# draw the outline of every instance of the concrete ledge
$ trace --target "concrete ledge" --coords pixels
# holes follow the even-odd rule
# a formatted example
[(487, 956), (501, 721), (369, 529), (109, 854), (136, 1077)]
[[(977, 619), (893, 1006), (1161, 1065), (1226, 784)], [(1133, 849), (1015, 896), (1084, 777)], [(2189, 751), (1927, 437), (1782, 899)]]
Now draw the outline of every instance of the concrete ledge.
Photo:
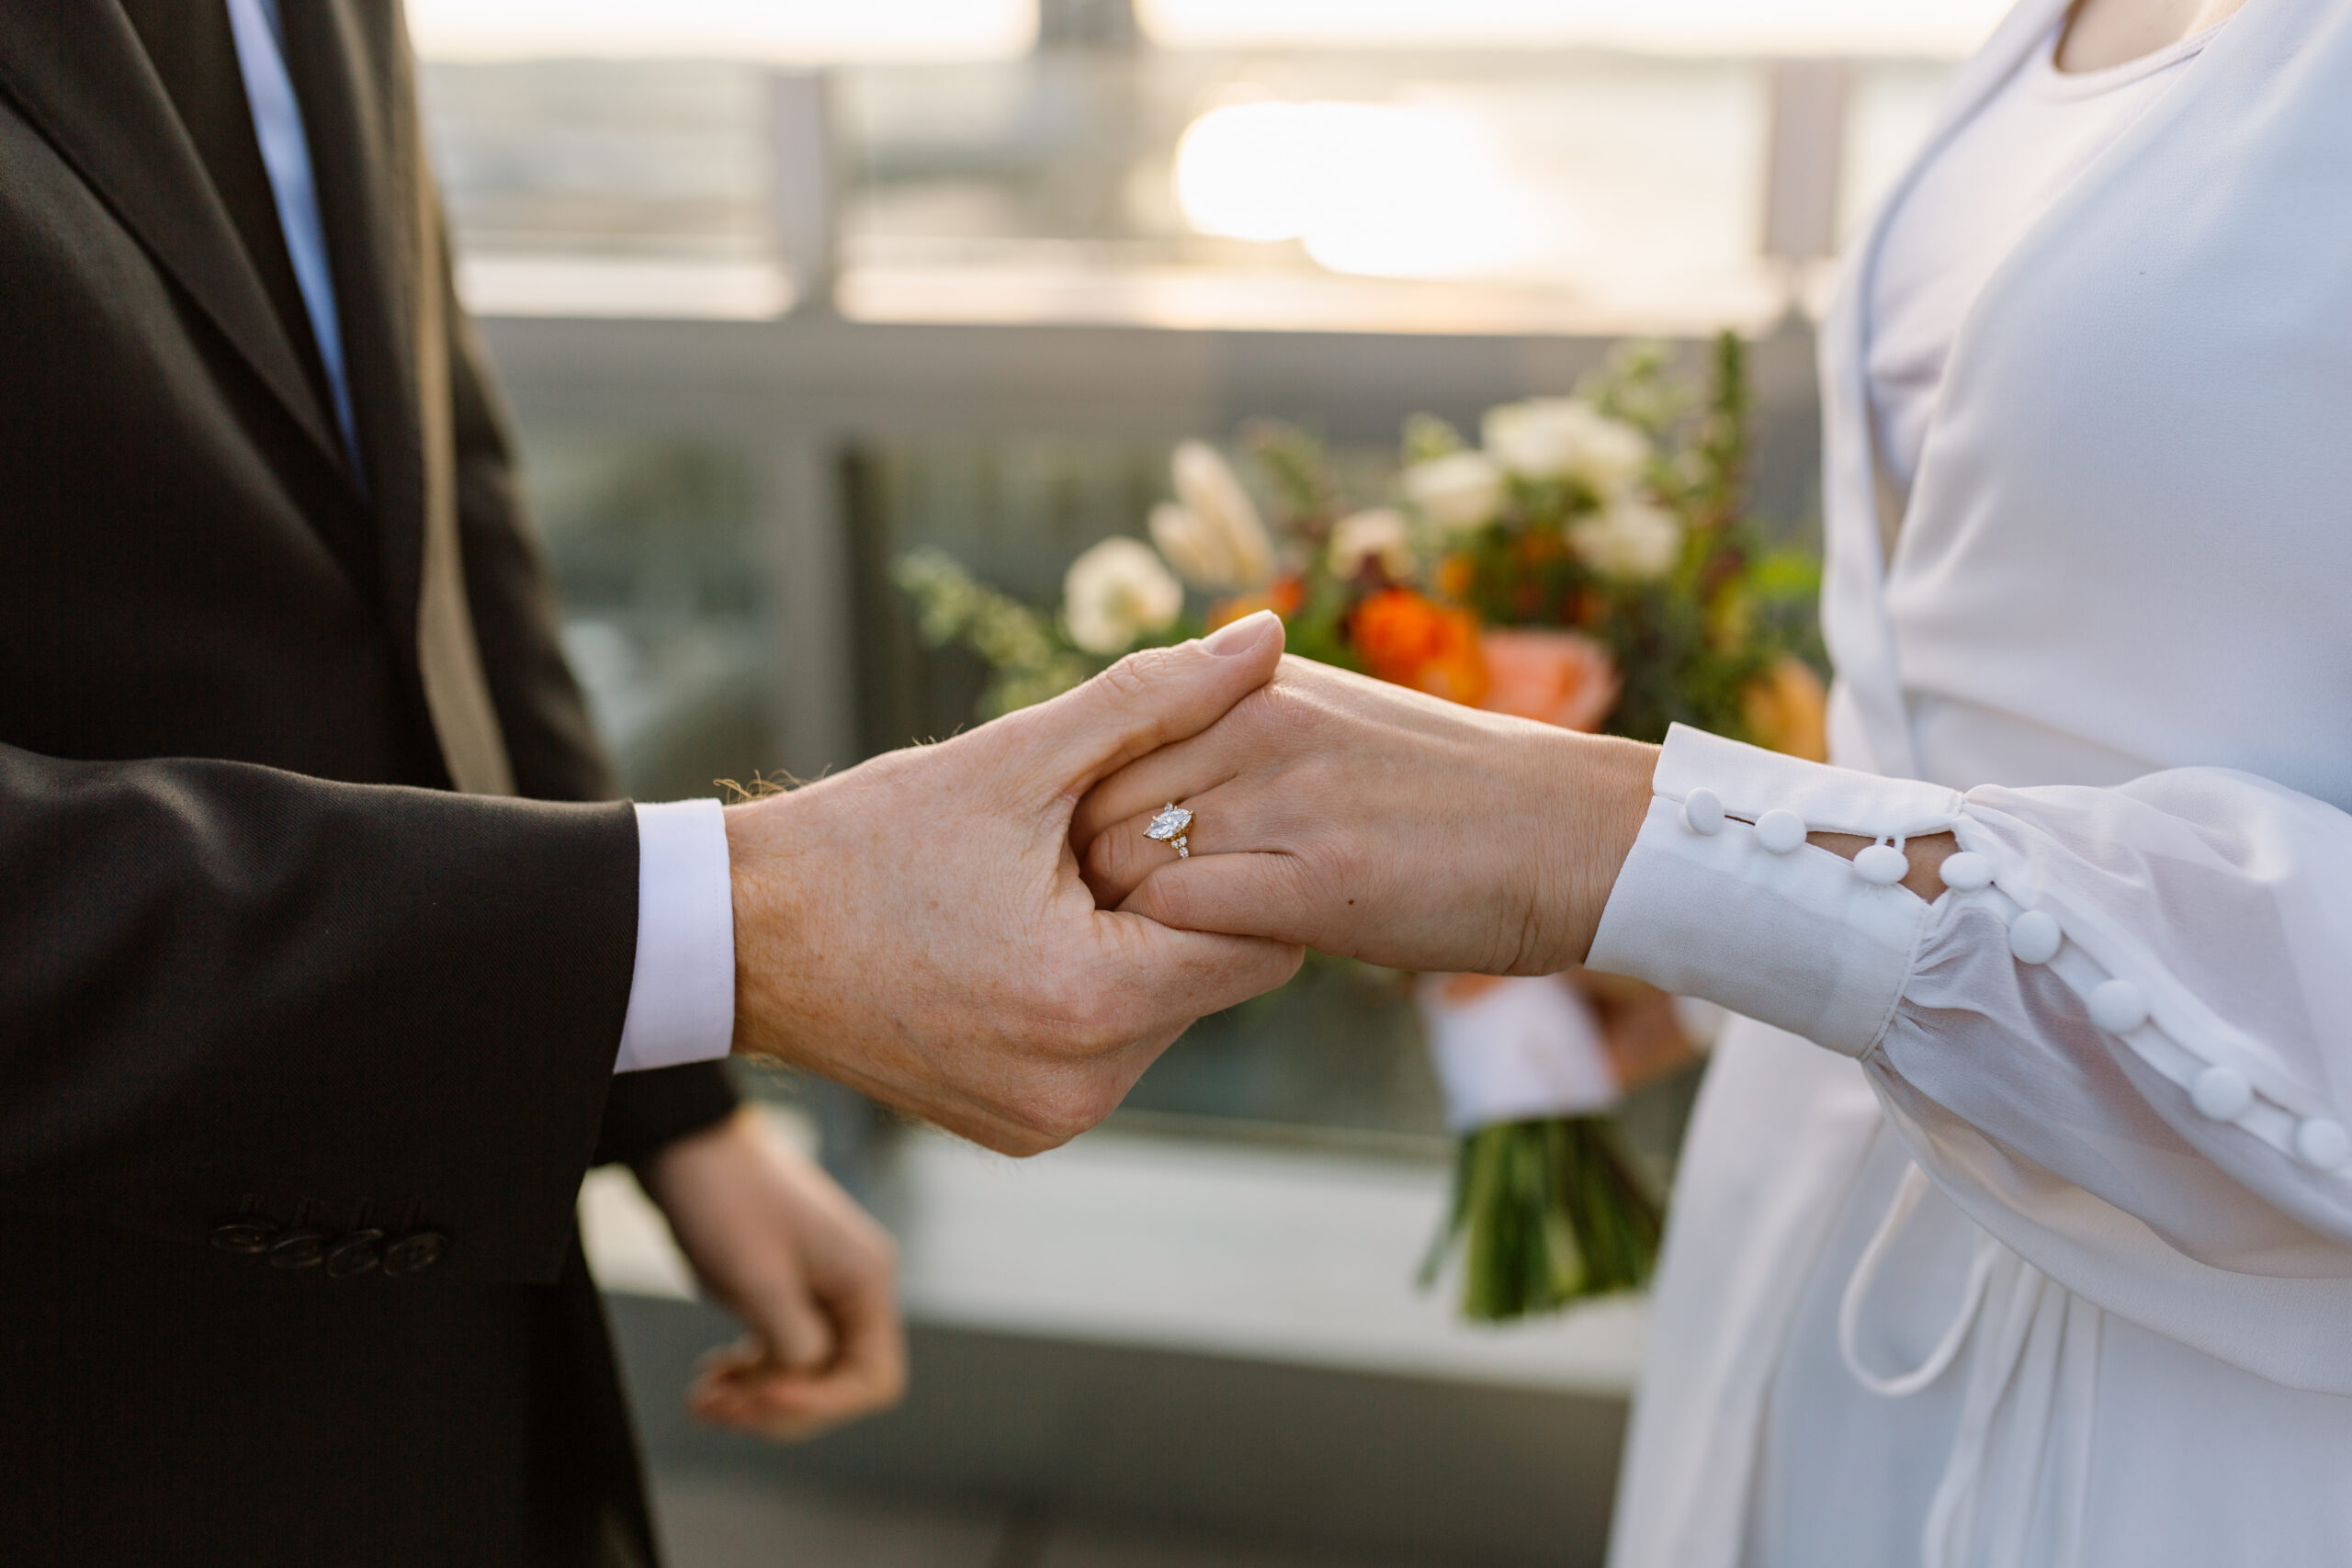
[[(1413, 1275), (1443, 1213), (1448, 1172), (1433, 1164), (1098, 1132), (1034, 1161), (1009, 1160), (932, 1133), (912, 1133), (897, 1142), (876, 1184), (874, 1207), (900, 1240), (908, 1314), (925, 1325), (1613, 1398), (1629, 1394), (1641, 1359), (1645, 1304), (1630, 1297), (1509, 1328), (1469, 1326), (1454, 1319), (1451, 1286), (1421, 1292)], [(690, 1299), (693, 1284), (660, 1219), (623, 1171), (599, 1172), (582, 1196), (582, 1223), (591, 1259), (606, 1289)], [(805, 1127), (787, 1120), (786, 1134), (806, 1140)]]

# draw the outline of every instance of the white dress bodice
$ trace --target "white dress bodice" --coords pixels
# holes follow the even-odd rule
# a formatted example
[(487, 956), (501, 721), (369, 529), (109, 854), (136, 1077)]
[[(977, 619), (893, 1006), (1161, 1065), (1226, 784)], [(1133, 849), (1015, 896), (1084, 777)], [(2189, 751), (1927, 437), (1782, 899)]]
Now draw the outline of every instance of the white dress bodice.
[[(1902, 254), (1904, 209), (2005, 87), (2043, 64), (2064, 0), (2027, 0), (1962, 79), (1952, 115), (1860, 248), (1823, 338), (1831, 560), (1824, 622), (1839, 671), (1832, 732), (1842, 766), (1926, 785), (1864, 781), (1686, 735), (1669, 742), (1652, 816), (1605, 917), (1594, 960), (1749, 1013), (1719, 1044), (1681, 1168), (1611, 1552), (1615, 1568), (2113, 1567), (2352, 1559), (2352, 1164), (2334, 1164), (2352, 1089), (2352, 620), (2338, 609), (2352, 562), (2352, 242), (2335, 193), (2352, 145), (2352, 3), (2257, 0), (2073, 158), (1954, 310), (1924, 404), (1872, 378), (1928, 363), (1929, 330), (1877, 336), (1878, 266)], [(1995, 886), (1928, 907), (1745, 845), (1742, 822), (1783, 803), (1818, 827), (1895, 836), (1949, 826), (2001, 869)], [(1913, 430), (1908, 502), (1892, 559), (1882, 554), (1872, 446)], [(1696, 837), (1675, 801), (1703, 784), (1733, 808), (1721, 838)], [(2030, 962), (2011, 923), (2040, 911), (2064, 930), (2059, 955)]]

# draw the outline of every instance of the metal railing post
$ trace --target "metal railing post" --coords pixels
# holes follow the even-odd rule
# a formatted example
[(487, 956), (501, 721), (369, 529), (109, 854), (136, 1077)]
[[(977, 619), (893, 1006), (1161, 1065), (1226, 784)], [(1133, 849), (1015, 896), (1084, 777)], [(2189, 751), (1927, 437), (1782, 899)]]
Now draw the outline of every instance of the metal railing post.
[(1786, 264), (1792, 275), (1808, 265), (1834, 256), (1838, 246), (1851, 65), (1848, 61), (1779, 61), (1770, 67), (1770, 116), (1761, 249), (1763, 254)]
[(776, 69), (768, 75), (765, 131), (769, 168), (770, 217), (776, 257), (792, 280), (796, 309), (830, 310), (839, 268), (839, 219), (844, 179), (834, 115), (834, 91), (830, 73), (820, 70)]

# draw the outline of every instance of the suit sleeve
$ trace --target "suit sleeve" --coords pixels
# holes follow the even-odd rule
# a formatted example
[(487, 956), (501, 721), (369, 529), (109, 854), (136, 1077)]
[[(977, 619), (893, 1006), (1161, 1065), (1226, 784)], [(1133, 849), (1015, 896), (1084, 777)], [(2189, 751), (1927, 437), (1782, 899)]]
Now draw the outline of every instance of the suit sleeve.
[(551, 1280), (572, 1235), (571, 1188), (595, 1145), (625, 1010), (635, 941), (637, 840), (627, 804), (554, 804), (327, 782), (249, 764), (208, 761), (68, 762), (0, 746), (0, 1203), (76, 1216), (198, 1246), (248, 1203), (267, 1222), (328, 1231), (429, 1229), (447, 1238), (446, 1271), (492, 1280)]
[[(552, 799), (605, 799), (618, 792), (560, 642), (560, 615), (550, 576), (524, 512), (514, 470), (508, 419), (474, 325), (462, 310), (453, 309), (451, 354), (461, 542), (473, 622), (521, 794)], [(616, 1077), (596, 1162), (639, 1160), (674, 1139), (709, 1126), (730, 1112), (738, 1100), (721, 1063), (707, 1063)]]

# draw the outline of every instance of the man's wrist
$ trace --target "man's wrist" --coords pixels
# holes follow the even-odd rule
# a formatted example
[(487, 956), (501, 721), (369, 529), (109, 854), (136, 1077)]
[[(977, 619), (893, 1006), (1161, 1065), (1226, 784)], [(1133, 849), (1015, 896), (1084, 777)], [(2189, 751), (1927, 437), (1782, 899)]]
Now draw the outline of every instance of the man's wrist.
[(795, 951), (819, 913), (797, 896), (804, 889), (827, 887), (824, 878), (796, 874), (795, 863), (807, 852), (799, 828), (805, 816), (803, 792), (774, 794), (726, 808), (724, 822), (729, 851), (731, 896), (734, 913), (735, 1003), (731, 1054), (800, 1066), (785, 1026), (807, 1010), (787, 994), (804, 972), (807, 953)]

